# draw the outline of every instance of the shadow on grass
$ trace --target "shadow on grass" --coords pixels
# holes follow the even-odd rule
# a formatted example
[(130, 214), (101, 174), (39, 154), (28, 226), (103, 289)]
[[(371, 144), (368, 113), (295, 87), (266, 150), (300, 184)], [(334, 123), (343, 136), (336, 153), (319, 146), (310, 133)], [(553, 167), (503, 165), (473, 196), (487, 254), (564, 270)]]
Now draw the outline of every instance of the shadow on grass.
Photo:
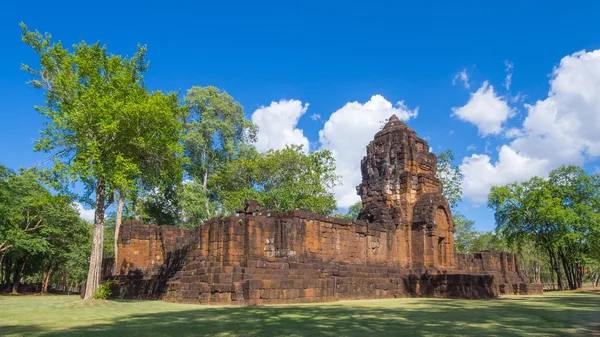
[(405, 306), (400, 302), (384, 301), (374, 304), (353, 302), (357, 304), (336, 303), (316, 306), (304, 305), (249, 307), (195, 307), (190, 305), (189, 310), (171, 312), (134, 315), (118, 318), (113, 323), (90, 325), (46, 333), (38, 326), (6, 326), (0, 327), (6, 334), (54, 336), (216, 336), (224, 335), (261, 336), (283, 335), (288, 336), (388, 336), (474, 335), (483, 336), (562, 335), (600, 335), (600, 299), (595, 294), (591, 295), (580, 296), (570, 295), (521, 299), (507, 298), (496, 300), (484, 300), (462, 301), (424, 299)]

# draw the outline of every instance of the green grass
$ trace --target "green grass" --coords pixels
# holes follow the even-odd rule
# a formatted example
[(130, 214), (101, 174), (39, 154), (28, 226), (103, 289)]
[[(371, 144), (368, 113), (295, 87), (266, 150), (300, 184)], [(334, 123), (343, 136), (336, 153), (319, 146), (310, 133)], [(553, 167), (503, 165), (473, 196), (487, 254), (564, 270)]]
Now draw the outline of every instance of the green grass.
[(373, 336), (434, 336), (438, 335), (515, 336), (529, 335), (534, 336), (600, 336), (600, 292), (556, 292), (537, 297), (504, 297), (498, 300), (397, 299), (381, 300), (347, 301), (330, 303), (252, 307), (208, 306), (174, 304), (157, 301), (81, 301), (75, 296), (0, 296), (0, 336), (197, 336), (201, 335), (218, 336), (238, 335), (243, 336), (346, 336), (350, 335)]

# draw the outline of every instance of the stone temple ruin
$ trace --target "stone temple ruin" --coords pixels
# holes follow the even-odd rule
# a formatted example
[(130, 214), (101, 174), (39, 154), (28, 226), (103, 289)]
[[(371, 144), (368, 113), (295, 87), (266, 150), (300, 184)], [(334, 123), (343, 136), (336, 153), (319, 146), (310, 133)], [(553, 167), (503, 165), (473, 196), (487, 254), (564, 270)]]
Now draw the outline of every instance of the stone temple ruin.
[(192, 230), (130, 222), (123, 223), (118, 241), (119, 258), (117, 262), (120, 284), (114, 286), (113, 295), (122, 298), (161, 299), (172, 302), (235, 304), (250, 305), (400, 297), (493, 298), (501, 294), (543, 294), (542, 286), (531, 283), (520, 275), (516, 254), (492, 251), (463, 255), (455, 253), (452, 216), (447, 200), (443, 197), (441, 183), (436, 177), (436, 156), (429, 151), (429, 144), (393, 115), (369, 145), (361, 166), (363, 180), (357, 189), (362, 199), (363, 207), (356, 221), (318, 215), (299, 210), (282, 213), (270, 212), (251, 200), (237, 215), (212, 219)]

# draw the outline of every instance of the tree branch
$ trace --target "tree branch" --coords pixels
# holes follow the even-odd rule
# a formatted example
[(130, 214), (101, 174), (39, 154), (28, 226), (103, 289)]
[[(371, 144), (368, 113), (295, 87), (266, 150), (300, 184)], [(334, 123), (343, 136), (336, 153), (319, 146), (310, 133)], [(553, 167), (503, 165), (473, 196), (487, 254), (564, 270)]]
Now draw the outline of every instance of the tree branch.
[(7, 249), (13, 246), (11, 245), (7, 245), (8, 241), (9, 240), (6, 240), (0, 244), (0, 252), (5, 252), (3, 251), (9, 250)]
[(41, 225), (41, 221), (42, 223), (43, 219), (40, 219), (34, 227), (30, 228), (29, 227), (29, 223), (28, 225), (25, 229), (24, 231), (26, 232), (30, 232), (40, 227)]

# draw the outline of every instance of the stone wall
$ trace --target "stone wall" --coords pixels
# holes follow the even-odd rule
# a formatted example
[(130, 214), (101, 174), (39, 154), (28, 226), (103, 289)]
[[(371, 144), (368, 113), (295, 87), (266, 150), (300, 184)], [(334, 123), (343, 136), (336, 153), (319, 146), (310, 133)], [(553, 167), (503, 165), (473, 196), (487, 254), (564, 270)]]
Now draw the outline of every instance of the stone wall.
[(149, 226), (133, 222), (124, 222), (119, 240), (120, 255), (118, 268), (122, 284), (114, 287), (116, 297), (156, 299), (188, 303), (227, 303), (247, 305), (331, 301), (341, 299), (386, 298), (416, 296), (461, 298), (494, 298), (500, 293), (528, 293), (529, 289), (517, 273), (515, 255), (498, 252), (484, 252), (473, 255), (456, 255), (455, 269), (443, 269), (403, 264), (393, 259), (395, 244), (394, 235), (376, 224), (321, 216), (301, 211), (278, 213), (255, 209), (249, 209), (237, 216), (214, 219), (193, 230), (185, 230), (172, 227)]
[(473, 298), (491, 298), (503, 293), (518, 294), (541, 293), (541, 286), (530, 285), (519, 275), (516, 255), (497, 252), (483, 252), (472, 255), (456, 255), (454, 247), (454, 227), (450, 206), (442, 194), (442, 186), (436, 175), (436, 155), (430, 152), (428, 143), (393, 115), (367, 148), (365, 156), (361, 163), (362, 183), (356, 188), (363, 205), (356, 221), (321, 216), (302, 211), (276, 213), (263, 209), (254, 201), (247, 202), (245, 208), (233, 216), (208, 220), (192, 231), (169, 227), (146, 226), (140, 223), (126, 222), (120, 232), (118, 269), (122, 283), (114, 288), (116, 296), (127, 298), (160, 298), (171, 301), (195, 303), (224, 303), (251, 304), (308, 302), (347, 299), (419, 296)]

